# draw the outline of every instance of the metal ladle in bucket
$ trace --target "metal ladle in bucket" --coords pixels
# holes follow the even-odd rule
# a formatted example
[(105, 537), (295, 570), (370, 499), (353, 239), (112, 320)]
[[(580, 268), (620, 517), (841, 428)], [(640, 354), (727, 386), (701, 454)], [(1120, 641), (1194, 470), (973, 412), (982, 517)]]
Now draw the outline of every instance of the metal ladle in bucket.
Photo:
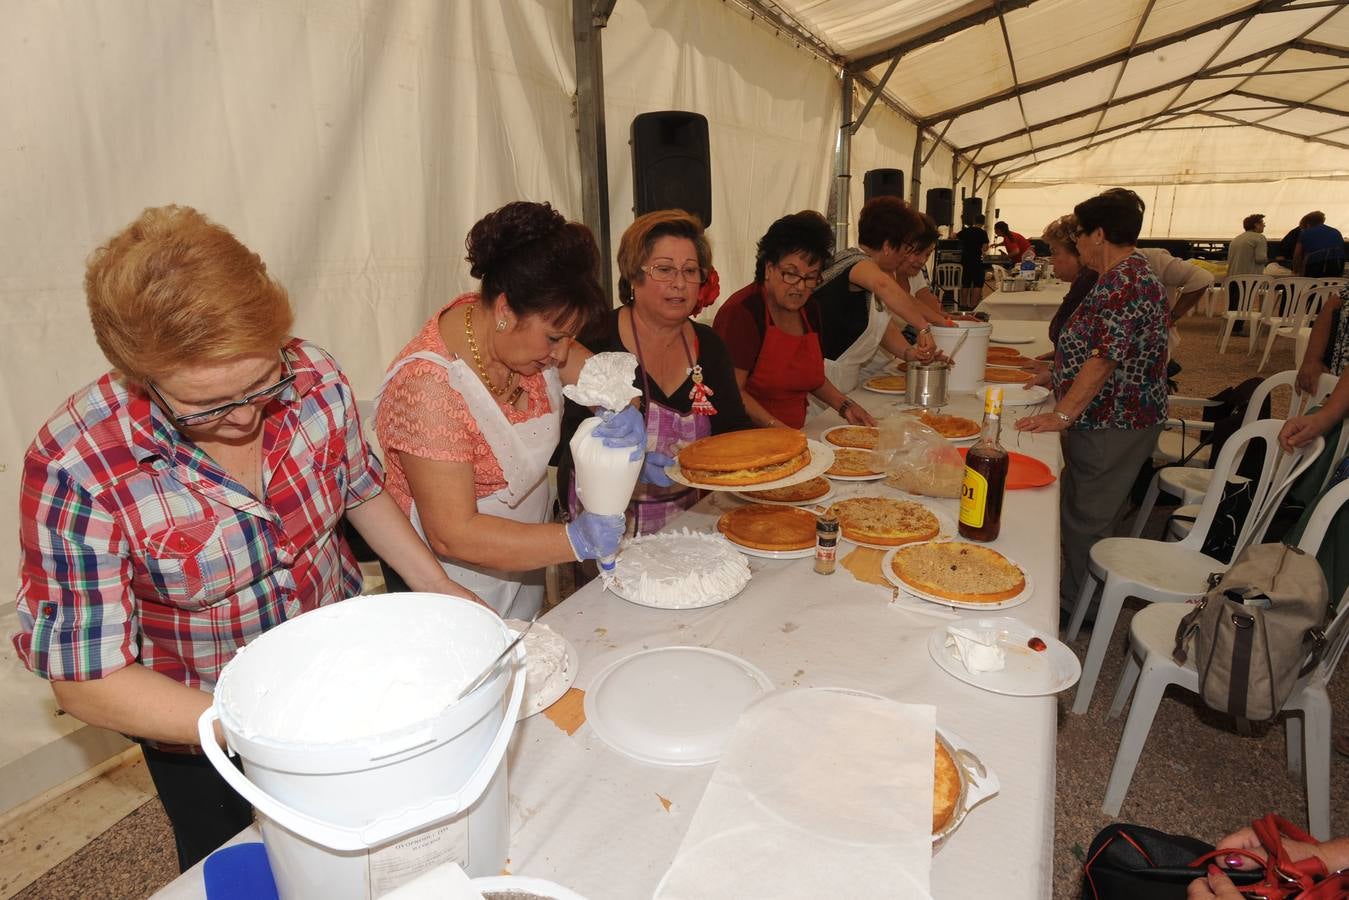
[(464, 688), (455, 699), (456, 703), (483, 686), (494, 674), (501, 664), (530, 631), (538, 616), (537, 611), (525, 627), (488, 666), (485, 670)]

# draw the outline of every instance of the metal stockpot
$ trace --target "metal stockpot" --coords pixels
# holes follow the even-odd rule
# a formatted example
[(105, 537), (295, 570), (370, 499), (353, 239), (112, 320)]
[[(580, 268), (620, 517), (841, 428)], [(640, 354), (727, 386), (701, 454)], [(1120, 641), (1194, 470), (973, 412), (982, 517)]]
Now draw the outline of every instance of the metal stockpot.
[(906, 399), (909, 404), (925, 407), (945, 406), (948, 401), (949, 362), (935, 361), (927, 364), (910, 363), (906, 370)]

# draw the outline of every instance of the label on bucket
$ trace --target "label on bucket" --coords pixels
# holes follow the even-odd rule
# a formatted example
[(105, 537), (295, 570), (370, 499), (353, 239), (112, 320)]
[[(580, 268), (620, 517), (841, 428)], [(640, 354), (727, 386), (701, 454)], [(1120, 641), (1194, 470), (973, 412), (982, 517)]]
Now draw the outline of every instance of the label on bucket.
[(455, 862), (462, 866), (468, 865), (469, 847), (468, 816), (462, 815), (454, 821), (416, 834), (390, 845), (372, 850), (368, 853), (368, 870), (371, 896), (378, 896), (399, 886), (444, 863)]

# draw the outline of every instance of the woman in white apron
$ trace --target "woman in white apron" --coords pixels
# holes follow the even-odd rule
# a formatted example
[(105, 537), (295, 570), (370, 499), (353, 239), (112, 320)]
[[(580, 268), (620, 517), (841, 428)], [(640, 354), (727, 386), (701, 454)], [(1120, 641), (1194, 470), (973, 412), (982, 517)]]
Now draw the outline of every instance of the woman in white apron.
[[(607, 310), (603, 292), (594, 276), (598, 253), (589, 230), (577, 223), (568, 223), (547, 204), (516, 202), (484, 217), (468, 234), (471, 274), (482, 280), (482, 292), (461, 295), (434, 315), (391, 365), (377, 401), (376, 431), (387, 457), (387, 487), (452, 578), (471, 588), (501, 615), (527, 619), (540, 609), (545, 566), (613, 555), (623, 534), (623, 517), (583, 513), (566, 526), (548, 522), (552, 502), (546, 469), (559, 439), (563, 383), (574, 383), (588, 352), (572, 342), (578, 328)], [(606, 431), (629, 429), (632, 446), (642, 443), (640, 417), (634, 409)]]
[(929, 330), (932, 324), (948, 325), (949, 321), (945, 314), (916, 300), (907, 290), (907, 279), (896, 280), (897, 270), (917, 238), (927, 230), (921, 215), (896, 197), (877, 197), (865, 204), (860, 215), (858, 229), (859, 247), (841, 252), (831, 263), (814, 295), (821, 307), (823, 324), (821, 337), (828, 379), (843, 393), (857, 388), (861, 370), (879, 347), (903, 358), (909, 345), (903, 338), (902, 328), (891, 319), (891, 312), (917, 328), (917, 344), (908, 357), (924, 363), (936, 357), (936, 347)]

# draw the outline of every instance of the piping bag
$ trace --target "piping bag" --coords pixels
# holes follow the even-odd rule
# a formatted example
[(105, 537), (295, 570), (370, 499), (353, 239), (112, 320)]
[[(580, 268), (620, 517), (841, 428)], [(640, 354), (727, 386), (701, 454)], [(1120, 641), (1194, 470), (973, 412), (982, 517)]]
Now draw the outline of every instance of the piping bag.
[[(586, 419), (578, 427), (569, 444), (573, 460), (577, 495), (585, 510), (600, 515), (624, 515), (641, 470), (646, 447), (633, 460), (631, 447), (607, 447), (592, 433), (596, 427), (627, 407), (642, 392), (633, 385), (638, 361), (633, 354), (625, 352), (604, 352), (592, 356), (583, 366), (576, 383), (563, 388), (564, 395), (578, 404), (595, 409), (600, 414)], [(613, 575), (615, 557), (599, 559), (601, 573), (607, 578)]]

